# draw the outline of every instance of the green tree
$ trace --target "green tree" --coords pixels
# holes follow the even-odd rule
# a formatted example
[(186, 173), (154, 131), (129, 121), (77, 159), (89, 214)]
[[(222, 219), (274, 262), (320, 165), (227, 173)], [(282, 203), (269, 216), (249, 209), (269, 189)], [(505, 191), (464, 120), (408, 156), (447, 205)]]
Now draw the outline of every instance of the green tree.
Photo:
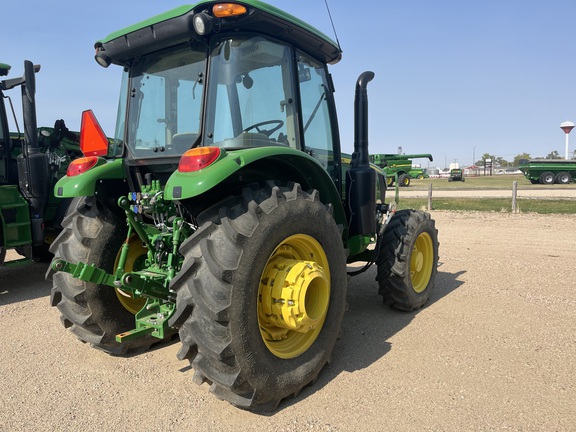
[(530, 154), (526, 153), (522, 153), (515, 156), (513, 160), (513, 166), (519, 166), (519, 161), (522, 159), (531, 159), (531, 158)]
[(493, 155), (488, 154), (490, 153), (484, 153), (481, 159), (475, 162), (475, 165), (480, 166), (484, 166), (485, 164), (486, 159), (491, 159), (493, 164), (495, 163), (495, 161), (496, 157)]
[(559, 151), (554, 150), (546, 156), (546, 159), (564, 159), (563, 156), (562, 158), (558, 152)]

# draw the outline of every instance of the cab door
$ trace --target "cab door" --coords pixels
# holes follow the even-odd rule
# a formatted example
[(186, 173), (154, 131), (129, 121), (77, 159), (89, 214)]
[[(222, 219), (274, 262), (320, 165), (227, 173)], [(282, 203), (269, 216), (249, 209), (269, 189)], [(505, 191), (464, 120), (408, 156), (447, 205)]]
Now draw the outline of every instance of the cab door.
[(301, 108), (302, 130), (305, 151), (319, 161), (329, 174), (341, 193), (341, 170), (339, 134), (337, 125), (336, 112), (334, 108), (333, 87), (325, 65), (315, 60), (306, 54), (298, 52), (298, 78)]

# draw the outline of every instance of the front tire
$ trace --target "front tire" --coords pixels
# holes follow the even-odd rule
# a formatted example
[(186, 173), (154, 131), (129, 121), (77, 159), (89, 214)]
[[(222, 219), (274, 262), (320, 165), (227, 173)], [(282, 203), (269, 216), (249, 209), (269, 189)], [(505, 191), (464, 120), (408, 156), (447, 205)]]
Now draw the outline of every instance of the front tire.
[[(138, 303), (137, 299), (125, 300), (126, 293), (120, 293), (110, 286), (100, 286), (77, 279), (66, 273), (49, 270), (46, 278), (54, 279), (51, 294), (51, 305), (57, 307), (62, 314), (61, 320), (65, 328), (69, 328), (80, 340), (111, 354), (121, 355), (144, 351), (160, 340), (151, 336), (146, 336), (120, 343), (115, 340), (116, 335), (135, 328), (134, 311), (130, 312), (130, 305), (134, 308)], [(82, 197), (74, 200), (70, 207), (71, 212), (62, 222), (63, 230), (53, 243), (49, 250), (55, 255), (55, 259), (60, 258), (72, 263), (88, 263), (113, 274), (118, 251), (126, 237), (126, 223), (120, 220), (93, 197)]]
[(242, 408), (257, 411), (274, 410), (282, 399), (295, 394), (316, 378), (325, 364), (330, 361), (334, 345), (339, 334), (344, 311), (347, 284), (346, 263), (340, 232), (329, 209), (319, 201), (317, 190), (307, 195), (296, 183), (284, 188), (269, 184), (264, 188), (254, 187), (244, 188), (241, 197), (232, 197), (207, 210), (200, 218), (204, 221), (197, 232), (182, 245), (181, 251), (185, 258), (182, 269), (174, 279), (172, 288), (177, 292), (177, 310), (173, 323), (179, 323), (182, 347), (178, 355), (179, 359), (188, 358), (195, 369), (194, 381), (199, 384), (207, 381), (216, 396)]
[(410, 176), (406, 174), (401, 174), (399, 177), (398, 184), (399, 182), (399, 186), (404, 187), (408, 187), (410, 184)]
[(428, 213), (412, 210), (400, 210), (392, 218), (384, 233), (380, 246), (379, 254), (376, 263), (378, 267), (376, 279), (379, 283), (379, 294), (383, 296), (384, 303), (396, 309), (409, 311), (420, 308), (427, 302), (434, 287), (437, 273), (438, 253), (438, 245), (437, 232), (434, 221)]

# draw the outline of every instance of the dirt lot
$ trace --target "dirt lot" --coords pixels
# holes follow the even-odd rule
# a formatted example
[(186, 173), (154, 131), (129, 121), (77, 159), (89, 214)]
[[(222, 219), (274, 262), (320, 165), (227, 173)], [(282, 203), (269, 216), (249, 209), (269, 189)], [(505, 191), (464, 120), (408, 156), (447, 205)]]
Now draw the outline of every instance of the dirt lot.
[(50, 284), (44, 280), (45, 265), (35, 264), (18, 268), (0, 268), (0, 361), (3, 390), (0, 419), (3, 431), (174, 430), (218, 431), (238, 430), (309, 431), (395, 430), (400, 431), (456, 431), (465, 430), (564, 431), (576, 428), (576, 335), (576, 284), (574, 277), (576, 216), (548, 216), (520, 214), (432, 212), (439, 230), (440, 263), (437, 286), (429, 304), (417, 313), (400, 313), (383, 306), (377, 292), (374, 269), (350, 282), (348, 295), (349, 309), (345, 315), (341, 339), (337, 343), (333, 363), (323, 371), (316, 385), (306, 388), (298, 398), (285, 401), (273, 415), (258, 415), (242, 411), (212, 397), (206, 387), (191, 383), (192, 371), (175, 357), (179, 343), (129, 358), (112, 357), (82, 344), (60, 325), (58, 310), (49, 307)]

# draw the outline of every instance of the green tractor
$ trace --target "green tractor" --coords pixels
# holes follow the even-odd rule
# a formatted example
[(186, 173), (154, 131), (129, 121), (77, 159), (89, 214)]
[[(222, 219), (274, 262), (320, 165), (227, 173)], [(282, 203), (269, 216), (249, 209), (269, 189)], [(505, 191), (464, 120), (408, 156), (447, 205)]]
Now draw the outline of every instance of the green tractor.
[(419, 180), (428, 178), (430, 177), (428, 173), (426, 168), (412, 168), (409, 173), (409, 176), (414, 179), (419, 179)]
[(450, 172), (448, 180), (450, 182), (454, 181), (458, 181), (465, 182), (464, 171), (460, 168), (454, 168), (450, 170)]
[[(81, 155), (78, 136), (67, 129), (63, 120), (57, 120), (53, 128), (37, 128), (35, 109), (35, 74), (41, 68), (26, 60), (24, 76), (0, 81), (0, 265), (4, 264), (7, 249), (14, 249), (25, 258), (8, 262), (11, 266), (31, 259), (48, 261), (53, 257), (49, 252), (49, 245), (61, 230), (61, 224), (71, 199), (65, 200), (57, 199), (51, 192), (57, 180), (65, 175), (69, 161)], [(6, 92), (17, 87), (21, 87), (24, 127), (24, 136), (20, 133), (12, 102)], [(4, 101), (8, 100), (18, 132), (10, 134), (8, 124), (8, 110)], [(8, 64), (0, 64), (0, 76), (6, 76), (11, 68)]]
[[(181, 345), (177, 358), (188, 360), (194, 369), (194, 383), (207, 383), (216, 396), (246, 410), (274, 410), (282, 399), (296, 394), (315, 379), (331, 357), (345, 311), (348, 277), (377, 264), (376, 283), (386, 305), (408, 311), (423, 307), (435, 285), (438, 256), (437, 229), (429, 214), (412, 210), (395, 211), (395, 203), (385, 204), (385, 173), (369, 163), (367, 86), (375, 74), (364, 71), (356, 83), (354, 151), (350, 159), (341, 153), (332, 81), (326, 65), (340, 61), (341, 48), (319, 31), (283, 11), (256, 0), (225, 2), (207, 1), (181, 7), (114, 33), (95, 44), (97, 62), (104, 67), (115, 64), (124, 69), (115, 139), (110, 146), (91, 111), (83, 112), (81, 143), (85, 156), (72, 162), (65, 177), (55, 187), (56, 196), (75, 200), (51, 249), (55, 256), (47, 276), (53, 280), (51, 304), (60, 310), (63, 324), (79, 339), (114, 355), (141, 352), (157, 342), (170, 340), (177, 332)], [(356, 271), (349, 271), (346, 264), (363, 263)]]

